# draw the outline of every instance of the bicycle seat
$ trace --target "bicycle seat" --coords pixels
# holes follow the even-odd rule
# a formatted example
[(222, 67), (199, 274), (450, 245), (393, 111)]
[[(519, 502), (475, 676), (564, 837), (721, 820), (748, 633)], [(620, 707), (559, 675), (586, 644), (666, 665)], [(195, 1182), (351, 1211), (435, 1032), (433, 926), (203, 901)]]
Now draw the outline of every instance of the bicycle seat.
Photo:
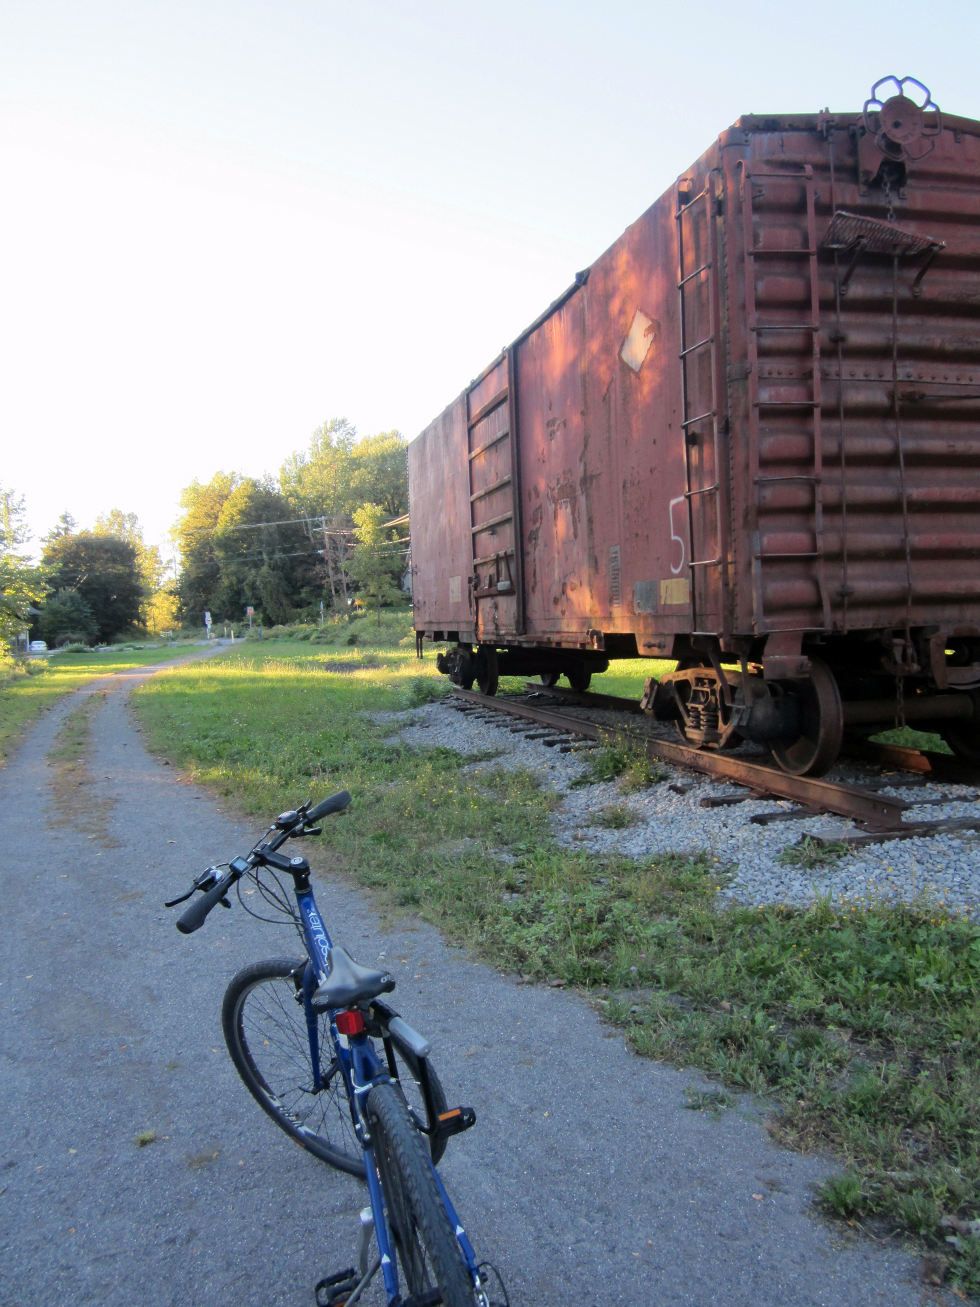
[(315, 1011), (342, 1009), (367, 1001), (384, 992), (389, 992), (395, 988), (395, 980), (389, 973), (365, 967), (356, 962), (343, 947), (333, 946), (329, 952), (330, 973), (327, 979), (312, 995), (311, 1001)]

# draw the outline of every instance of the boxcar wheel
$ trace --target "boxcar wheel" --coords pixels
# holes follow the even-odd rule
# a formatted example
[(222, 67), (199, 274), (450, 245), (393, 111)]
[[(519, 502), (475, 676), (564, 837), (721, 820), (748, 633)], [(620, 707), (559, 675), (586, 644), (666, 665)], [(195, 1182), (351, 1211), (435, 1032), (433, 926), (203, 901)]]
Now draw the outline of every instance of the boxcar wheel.
[(480, 645), (476, 655), (476, 680), (480, 692), (488, 696), (496, 695), (499, 681), (497, 650), (492, 646), (488, 645)]
[(843, 735), (843, 712), (840, 694), (834, 674), (822, 660), (811, 657), (811, 674), (808, 680), (796, 682), (787, 692), (797, 694), (799, 702), (801, 732), (797, 738), (787, 743), (771, 744), (772, 755), (781, 769), (792, 775), (822, 775), (835, 762), (840, 752)]
[(980, 766), (980, 693), (973, 692), (974, 714), (972, 720), (944, 722), (940, 728), (939, 732), (946, 743), (958, 759), (970, 765)]
[(589, 687), (591, 679), (591, 673), (587, 668), (581, 667), (566, 673), (569, 684), (573, 690), (581, 692), (587, 691)]
[(552, 671), (540, 673), (539, 678), (542, 685), (548, 687), (552, 687), (556, 685), (559, 679), (560, 673)]

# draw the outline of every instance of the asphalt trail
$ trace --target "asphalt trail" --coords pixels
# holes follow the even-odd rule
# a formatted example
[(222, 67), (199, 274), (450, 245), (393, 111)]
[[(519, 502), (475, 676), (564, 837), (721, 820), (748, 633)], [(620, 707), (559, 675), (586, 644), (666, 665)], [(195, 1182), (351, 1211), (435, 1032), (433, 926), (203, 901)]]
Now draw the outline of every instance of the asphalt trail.
[[(0, 775), (0, 825), (4, 847), (0, 1040), (0, 1301), (5, 1307), (224, 1304), (234, 1307), (311, 1307), (316, 1279), (351, 1262), (362, 1187), (293, 1147), (247, 1096), (224, 1050), (218, 1017), (223, 986), (242, 964), (293, 950), (287, 931), (258, 925), (240, 911), (214, 913), (202, 931), (185, 939), (162, 904), (205, 865), (247, 850), (257, 832), (144, 750), (126, 693), (150, 668), (90, 685), (50, 710)], [(317, 896), (336, 936), (366, 965), (382, 960), (398, 978), (398, 1008), (434, 1041), (435, 1060), (451, 1100), (476, 1106), (478, 1127), (451, 1143), (443, 1170), (478, 1250), (503, 1269), (514, 1307), (567, 1307), (571, 1303), (634, 1307), (917, 1307), (924, 1301), (915, 1259), (898, 1248), (846, 1237), (812, 1215), (809, 1192), (829, 1164), (776, 1149), (749, 1101), (716, 1118), (686, 1109), (684, 1091), (696, 1078), (633, 1056), (576, 995), (517, 984), (443, 944), (432, 929), (410, 922), (383, 929), (366, 895), (318, 872)], [(93, 735), (86, 780), (60, 802), (100, 809), (102, 823), (60, 825), (48, 753), (67, 714), (94, 696)], [(309, 846), (314, 866), (324, 867), (326, 846)], [(341, 820), (358, 820), (356, 802)]]

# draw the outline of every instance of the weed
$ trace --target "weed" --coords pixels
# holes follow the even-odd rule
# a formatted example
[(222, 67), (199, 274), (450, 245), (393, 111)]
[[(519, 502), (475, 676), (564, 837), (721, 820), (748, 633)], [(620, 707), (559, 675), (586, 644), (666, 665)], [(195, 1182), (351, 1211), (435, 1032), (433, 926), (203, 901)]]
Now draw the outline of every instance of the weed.
[(731, 1107), (736, 1102), (732, 1095), (721, 1089), (697, 1090), (689, 1086), (684, 1089), (684, 1105), (687, 1109), (703, 1112), (708, 1112), (714, 1116), (718, 1116), (723, 1111)]
[(834, 864), (850, 851), (847, 843), (836, 841), (832, 842), (806, 835), (795, 844), (784, 847), (777, 856), (776, 860), (785, 865), (795, 865), (807, 870), (811, 870)]
[(147, 1129), (138, 1133), (135, 1138), (135, 1143), (137, 1147), (145, 1147), (155, 1142), (157, 1138), (157, 1134), (155, 1130), (151, 1129)]
[(431, 677), (417, 677), (410, 680), (406, 689), (406, 695), (409, 706), (414, 707), (424, 705), (442, 698), (446, 691), (446, 687), (439, 681), (435, 680)]
[(640, 743), (610, 736), (599, 749), (594, 750), (586, 756), (585, 772), (572, 783), (576, 786), (585, 786), (619, 779), (624, 790), (635, 790), (662, 781), (668, 773), (662, 765), (649, 758)]
[(826, 1180), (818, 1190), (818, 1199), (824, 1210), (842, 1219), (851, 1219), (862, 1211), (863, 1188), (861, 1177), (851, 1170)]
[(626, 804), (609, 804), (595, 814), (593, 820), (596, 825), (609, 829), (623, 829), (635, 824), (637, 817)]

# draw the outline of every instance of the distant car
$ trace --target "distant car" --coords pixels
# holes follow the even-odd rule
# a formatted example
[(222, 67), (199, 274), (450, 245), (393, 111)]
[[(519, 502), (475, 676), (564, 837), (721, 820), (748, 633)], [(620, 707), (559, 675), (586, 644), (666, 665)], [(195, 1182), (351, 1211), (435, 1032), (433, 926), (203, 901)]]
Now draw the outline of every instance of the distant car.
[(35, 640), (30, 642), (29, 647), (29, 652), (34, 653), (48, 652), (48, 646), (46, 642), (42, 640)]

